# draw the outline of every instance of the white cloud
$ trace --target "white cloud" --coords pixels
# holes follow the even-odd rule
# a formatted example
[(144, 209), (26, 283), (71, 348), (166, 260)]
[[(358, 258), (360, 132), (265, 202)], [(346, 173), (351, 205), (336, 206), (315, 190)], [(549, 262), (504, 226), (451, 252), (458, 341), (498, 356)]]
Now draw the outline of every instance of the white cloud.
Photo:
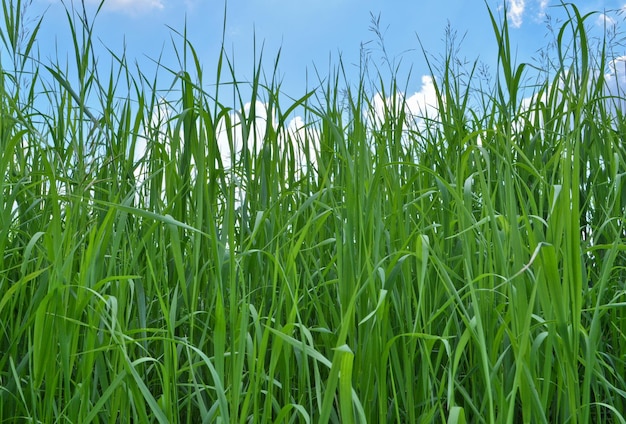
[(221, 158), (224, 166), (229, 169), (233, 167), (237, 158), (241, 157), (244, 145), (254, 153), (260, 152), (262, 135), (265, 134), (267, 113), (262, 102), (257, 101), (255, 104), (255, 112), (256, 110), (255, 122), (251, 129), (253, 133), (247, 134), (243, 124), (244, 113), (246, 117), (251, 113), (252, 103), (245, 104), (243, 111), (238, 111), (231, 113), (226, 117), (221, 118), (217, 126), (217, 140)]
[(308, 162), (315, 167), (317, 163), (317, 154), (320, 148), (320, 134), (318, 129), (307, 124), (299, 115), (291, 120), (287, 126), (287, 138), (284, 142), (289, 142), (293, 144), (295, 158), (297, 166), (305, 172)]
[(601, 14), (597, 17), (596, 21), (596, 25), (602, 28), (606, 27), (607, 28), (614, 27), (617, 23), (615, 19), (605, 14)]
[[(304, 121), (302, 117), (296, 116), (289, 120), (283, 128), (278, 128), (278, 122), (275, 116), (268, 116), (267, 104), (257, 101), (253, 103), (246, 103), (243, 108), (220, 118), (215, 129), (219, 157), (226, 172), (226, 178), (236, 187), (235, 207), (239, 206), (245, 196), (245, 188), (240, 182), (240, 178), (237, 173), (241, 168), (240, 162), (245, 148), (253, 155), (259, 155), (264, 145), (264, 141), (269, 124), (275, 132), (279, 151), (272, 154), (286, 156), (287, 160), (294, 162), (296, 173), (305, 172), (309, 165), (316, 167), (319, 148), (319, 130)], [(134, 152), (134, 161), (137, 166), (135, 175), (139, 191), (149, 175), (147, 151), (152, 143), (145, 141), (153, 139), (168, 156), (171, 151), (170, 146), (173, 136), (172, 132), (176, 127), (177, 111), (166, 100), (161, 99), (143, 131), (143, 137), (139, 137)], [(254, 116), (249, 130), (242, 122), (249, 121), (254, 112)], [(192, 178), (195, 178), (195, 163), (192, 157)], [(207, 130), (199, 127), (200, 131)], [(181, 127), (181, 140), (183, 136)]]
[(424, 118), (436, 119), (438, 112), (438, 105), (434, 82), (431, 76), (424, 75), (421, 79), (421, 85), (420, 90), (407, 97), (405, 93), (398, 92), (393, 96), (384, 99), (380, 93), (376, 93), (373, 97), (372, 101), (373, 111), (371, 118), (376, 126), (382, 125), (389, 115), (398, 116), (402, 105), (407, 118), (407, 122), (409, 126), (418, 128), (424, 125)]
[(535, 22), (541, 22), (545, 19), (546, 11), (548, 7), (548, 0), (539, 0), (528, 2), (525, 0), (507, 0), (507, 17), (510, 24), (513, 28), (520, 28), (524, 21), (525, 15), (528, 14), (532, 17)]
[(430, 127), (439, 120), (438, 100), (434, 82), (431, 76), (424, 75), (421, 79), (421, 85), (420, 90), (408, 96), (400, 91), (389, 97), (385, 98), (379, 93), (375, 94), (371, 101), (371, 110), (365, 111), (365, 119), (369, 122), (368, 127), (373, 130), (380, 130), (389, 119), (397, 123), (397, 119), (403, 110), (405, 117), (402, 132), (402, 144), (407, 149), (411, 149), (415, 144), (415, 134), (427, 132)]
[(622, 113), (626, 113), (626, 56), (620, 56), (609, 62), (609, 73), (605, 74), (606, 91), (608, 96), (611, 96), (608, 107), (611, 112), (618, 108)]
[(525, 0), (509, 0), (508, 13), (508, 17), (511, 23), (514, 28), (520, 28), (523, 22), (523, 16), (525, 9)]
[(626, 56), (621, 56), (614, 59), (609, 62), (609, 68), (611, 72), (610, 76), (611, 75), (615, 76), (616, 74), (620, 74), (621, 78), (623, 79), (625, 75), (624, 76), (626, 69)]
[(407, 100), (407, 105), (413, 116), (421, 119), (425, 117), (435, 117), (438, 113), (438, 107), (437, 94), (436, 94), (434, 82), (431, 76), (425, 75), (421, 78), (422, 85), (420, 90), (412, 95)]
[(243, 110), (232, 113), (227, 117), (231, 123), (227, 123), (225, 117), (220, 120), (217, 127), (217, 139), (221, 158), (226, 169), (231, 169), (236, 165), (235, 161), (241, 157), (244, 148), (249, 149), (250, 153), (257, 154), (262, 150), (268, 123), (277, 134), (279, 154), (293, 153), (292, 159), (296, 161), (296, 167), (303, 171), (306, 169), (307, 163), (316, 164), (316, 153), (319, 149), (319, 131), (308, 124), (299, 115), (293, 118), (282, 128), (278, 128), (278, 122), (275, 116), (268, 116), (267, 105), (256, 100), (254, 122), (249, 131), (245, 129), (241, 121), (244, 116), (249, 119), (252, 109), (252, 103), (245, 104)]

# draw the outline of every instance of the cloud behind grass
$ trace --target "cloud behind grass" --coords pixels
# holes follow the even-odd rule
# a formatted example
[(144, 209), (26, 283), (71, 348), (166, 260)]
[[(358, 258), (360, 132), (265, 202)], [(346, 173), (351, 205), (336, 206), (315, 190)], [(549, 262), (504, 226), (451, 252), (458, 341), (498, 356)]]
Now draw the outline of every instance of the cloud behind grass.
[(613, 115), (618, 111), (623, 114), (625, 113), (626, 109), (626, 56), (620, 56), (609, 62), (609, 73), (605, 74), (605, 88), (608, 101), (608, 109)]
[(512, 27), (517, 29), (521, 28), (527, 15), (530, 13), (531, 17), (534, 17), (534, 22), (541, 22), (545, 18), (546, 10), (548, 6), (548, 0), (537, 0), (533, 2), (530, 2), (526, 0), (507, 0), (507, 13), (509, 22)]
[(439, 101), (433, 78), (424, 74), (421, 78), (421, 85), (419, 90), (409, 95), (402, 92), (397, 92), (385, 98), (381, 93), (376, 93), (371, 100), (371, 109), (364, 111), (366, 118), (371, 124), (371, 129), (380, 130), (390, 121), (395, 123), (400, 115), (404, 114), (402, 142), (405, 149), (409, 149), (414, 143), (414, 134), (426, 132), (431, 125), (439, 120)]
[(520, 28), (523, 22), (523, 17), (525, 9), (525, 0), (510, 0), (509, 5), (508, 16), (512, 26), (516, 28)]
[[(241, 108), (220, 117), (216, 124), (213, 135), (205, 133), (208, 129), (198, 120), (196, 129), (203, 143), (210, 143), (215, 139), (219, 158), (213, 165), (217, 168), (221, 167), (226, 174), (225, 178), (237, 187), (235, 207), (239, 207), (245, 196), (245, 189), (240, 183), (238, 174), (244, 167), (242, 160), (246, 149), (251, 158), (258, 157), (266, 146), (278, 148), (272, 155), (274, 159), (283, 158), (292, 164), (295, 176), (302, 175), (317, 166), (317, 155), (320, 149), (320, 133), (314, 123), (306, 122), (302, 116), (293, 116), (280, 127), (277, 117), (268, 111), (268, 105), (258, 100), (253, 104), (248, 102)], [(133, 153), (138, 194), (142, 192), (143, 183), (151, 179), (149, 164), (155, 162), (151, 157), (155, 154), (167, 157), (172, 155), (172, 143), (184, 139), (183, 127), (176, 138), (177, 119), (182, 119), (175, 105), (162, 98), (153, 112), (149, 121), (145, 123)], [(191, 158), (192, 178), (196, 178), (197, 174), (195, 160)], [(267, 142), (269, 132), (275, 134), (275, 140), (270, 138)], [(212, 145), (207, 145), (204, 149), (212, 149)], [(165, 193), (165, 180), (161, 189)]]
[[(269, 111), (266, 103), (258, 100), (253, 104), (249, 102), (238, 110), (233, 110), (219, 119), (214, 130), (222, 166), (228, 174), (240, 166), (245, 148), (253, 156), (259, 155), (263, 149), (268, 132), (275, 134), (277, 151), (272, 154), (295, 162), (296, 172), (306, 172), (309, 165), (316, 169), (320, 145), (320, 131), (314, 122), (309, 122), (301, 116), (293, 115), (280, 126), (277, 117)], [(439, 102), (432, 76), (422, 75), (420, 88), (411, 94), (400, 91), (389, 95), (375, 92), (370, 99), (368, 108), (362, 112), (372, 130), (381, 130), (389, 120), (395, 120), (402, 112), (405, 117), (403, 132), (403, 146), (408, 149), (413, 143), (415, 134), (427, 131), (429, 126), (437, 123), (439, 119)], [(620, 56), (609, 62), (609, 71), (604, 76), (606, 107), (611, 114), (622, 113), (626, 107), (624, 96), (626, 92), (626, 56)], [(168, 153), (178, 112), (174, 106), (162, 100), (145, 132), (145, 140), (157, 137)], [(522, 131), (526, 122), (539, 122), (538, 131), (543, 131), (543, 118), (535, 116), (537, 105), (547, 103), (547, 95), (545, 91), (539, 96), (535, 94), (522, 99), (519, 110), (520, 116), (513, 124), (513, 133)], [(137, 145), (135, 152), (135, 163), (143, 162), (150, 145), (143, 142)], [(575, 89), (564, 85), (574, 83), (563, 76), (553, 84), (558, 84), (557, 92)], [(146, 178), (148, 170), (139, 165), (136, 176), (140, 182)], [(244, 122), (252, 122), (247, 129)], [(243, 191), (238, 200), (245, 196)]]

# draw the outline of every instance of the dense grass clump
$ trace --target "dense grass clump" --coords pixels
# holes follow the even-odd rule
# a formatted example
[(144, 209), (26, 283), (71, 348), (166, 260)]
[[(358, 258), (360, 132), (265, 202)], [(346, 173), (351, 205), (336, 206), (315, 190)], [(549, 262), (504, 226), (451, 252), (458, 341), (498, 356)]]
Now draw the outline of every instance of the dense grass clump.
[[(93, 58), (91, 21), (68, 14), (76, 51), (74, 66), (40, 61), (35, 53), (38, 20), (24, 33), (19, 6), (3, 0), (5, 23), (1, 36), (8, 53), (0, 70), (0, 411), (1, 422), (242, 422), (557, 423), (626, 422), (626, 237), (624, 219), (626, 203), (626, 120), (605, 89), (608, 49), (598, 52), (586, 35), (585, 20), (574, 5), (563, 6), (568, 16), (557, 36), (555, 66), (540, 70), (532, 92), (524, 85), (530, 68), (514, 64), (507, 26), (491, 14), (499, 62), (494, 81), (475, 77), (476, 67), (461, 70), (451, 48), (431, 69), (437, 97), (437, 112), (416, 120), (407, 106), (396, 78), (367, 80), (367, 63), (357, 84), (344, 80), (341, 64), (314, 90), (284, 106), (276, 77), (266, 78), (259, 64), (250, 83), (236, 82), (234, 69), (226, 54), (218, 57), (217, 80), (206, 85), (192, 45), (184, 38), (180, 53), (192, 59), (193, 67), (167, 74), (173, 89), (160, 98), (157, 80), (129, 67), (125, 54), (115, 55), (107, 72)], [(297, 131), (287, 125), (296, 110), (305, 125)], [(378, 114), (372, 97), (387, 99)], [(237, 114), (221, 99), (235, 99)]]

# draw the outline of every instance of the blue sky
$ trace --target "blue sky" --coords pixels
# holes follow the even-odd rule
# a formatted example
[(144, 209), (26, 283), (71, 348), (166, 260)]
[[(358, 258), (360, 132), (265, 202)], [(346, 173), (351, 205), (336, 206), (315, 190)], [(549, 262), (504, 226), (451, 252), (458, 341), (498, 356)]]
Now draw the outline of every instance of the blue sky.
[[(340, 55), (350, 78), (358, 78), (357, 68), (362, 44), (370, 49), (372, 63), (383, 67), (382, 54), (371, 28), (372, 16), (380, 16), (380, 29), (384, 31), (385, 46), (391, 58), (402, 63), (401, 69), (406, 73), (410, 68), (413, 76), (407, 88), (408, 92), (419, 92), (423, 74), (429, 73), (418, 40), (418, 36), (427, 52), (436, 56), (444, 53), (445, 28), (447, 24), (463, 38), (461, 55), (472, 61), (477, 59), (494, 67), (497, 50), (485, 2), (480, 0), (445, 0), (429, 1), (407, 0), (229, 0), (227, 6), (224, 46), (234, 60), (239, 79), (250, 78), (252, 74), (253, 40), (256, 34), (257, 51), (264, 45), (265, 69), (270, 73), (277, 51), (282, 49), (278, 70), (286, 93), (292, 96), (304, 95), (308, 73), (309, 87), (316, 82), (314, 64), (325, 77), (330, 65), (334, 68)], [(220, 0), (107, 0), (95, 23), (95, 35), (101, 63), (109, 64), (104, 46), (119, 54), (125, 48), (128, 59), (136, 61), (146, 75), (154, 75), (156, 58), (165, 66), (180, 69), (172, 45), (172, 39), (180, 47), (180, 39), (170, 28), (183, 32), (185, 28), (204, 68), (206, 81), (212, 81), (221, 44), (224, 19), (224, 2)], [(563, 17), (562, 9), (555, 7), (559, 2), (544, 0), (507, 0), (512, 39), (519, 61), (529, 61), (548, 41), (545, 21), (546, 13), (555, 20)], [(33, 0), (29, 13), (32, 18), (44, 10), (46, 14), (39, 38), (39, 48), (42, 59), (73, 58), (71, 43), (64, 6), (81, 6), (81, 1)], [(586, 0), (575, 2), (582, 12), (617, 10), (626, 6), (626, 0)], [(503, 0), (488, 0), (488, 4), (501, 16)], [(93, 11), (100, 0), (84, 0), (88, 10)], [(589, 20), (592, 25), (602, 25), (601, 14)], [(620, 19), (619, 13), (612, 12), (612, 19)]]

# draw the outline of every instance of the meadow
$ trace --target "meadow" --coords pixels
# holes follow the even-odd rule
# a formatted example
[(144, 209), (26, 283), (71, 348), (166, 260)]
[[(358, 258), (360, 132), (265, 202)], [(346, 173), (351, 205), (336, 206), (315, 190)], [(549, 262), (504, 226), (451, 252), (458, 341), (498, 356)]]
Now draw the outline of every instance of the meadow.
[[(575, 5), (562, 5), (568, 17), (555, 31), (553, 55), (543, 69), (515, 62), (506, 19), (485, 8), (493, 22), (493, 48), (499, 51), (498, 67), (488, 79), (475, 62), (465, 66), (457, 60), (453, 39), (438, 61), (428, 57), (437, 96), (436, 114), (416, 120), (405, 106), (403, 82), (364, 63), (360, 81), (346, 81), (341, 62), (300, 98), (284, 100), (276, 73), (258, 66), (251, 81), (237, 81), (234, 67), (224, 51), (216, 60), (217, 80), (205, 81), (194, 47), (181, 33), (179, 52), (192, 65), (182, 70), (159, 69), (171, 86), (167, 94), (171, 114), (158, 113), (163, 98), (155, 77), (136, 70), (122, 52), (112, 52), (105, 73), (94, 62), (91, 20), (67, 12), (76, 52), (69, 65), (40, 59), (36, 51), (38, 20), (26, 32), (19, 1), (3, 0), (2, 41), (8, 56), (1, 65), (0, 96), (0, 421), (48, 423), (265, 423), (388, 423), (625, 423), (626, 399), (626, 148), (626, 123), (618, 96), (606, 94), (605, 70), (611, 66), (611, 43), (587, 37), (586, 24), (594, 15), (581, 15)], [(303, 131), (289, 131), (286, 123), (296, 113), (302, 114)], [(387, 98), (381, 113), (374, 113), (373, 94)], [(232, 150), (225, 161), (219, 149), (225, 135)], [(258, 126), (259, 103), (268, 122)], [(250, 144), (237, 152), (238, 136)]]

